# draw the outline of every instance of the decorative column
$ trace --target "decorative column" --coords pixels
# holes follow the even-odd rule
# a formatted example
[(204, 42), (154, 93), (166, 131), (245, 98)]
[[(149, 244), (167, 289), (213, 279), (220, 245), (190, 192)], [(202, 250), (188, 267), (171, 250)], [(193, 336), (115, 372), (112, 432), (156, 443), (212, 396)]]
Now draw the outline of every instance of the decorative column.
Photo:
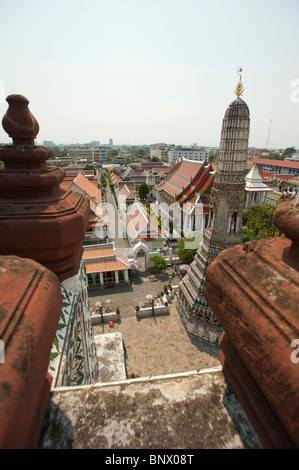
[(47, 148), (34, 145), (34, 140), (39, 130), (39, 124), (28, 108), (29, 101), (21, 95), (10, 95), (7, 99), (9, 107), (2, 121), (3, 128), (13, 140), (13, 144), (0, 146), (0, 158), (5, 164), (5, 168), (0, 168), (0, 197), (1, 211), (0, 215), (1, 231), (1, 255), (16, 255), (33, 259), (42, 264), (55, 273), (61, 282), (79, 271), (83, 250), (82, 245), (90, 213), (89, 202), (84, 196), (70, 190), (61, 190), (59, 184), (65, 177), (65, 172), (60, 169), (46, 163), (52, 156), (53, 152)]
[(52, 386), (69, 385), (94, 382), (97, 378), (98, 367), (89, 311), (85, 267), (82, 258), (83, 249), (82, 245), (88, 222), (90, 211), (88, 198), (70, 190), (62, 190), (59, 185), (65, 177), (65, 172), (47, 163), (54, 153), (45, 147), (34, 145), (34, 140), (39, 130), (38, 122), (28, 108), (29, 101), (22, 95), (10, 95), (7, 99), (9, 107), (2, 121), (3, 127), (13, 140), (12, 145), (0, 146), (0, 159), (6, 164), (0, 171), (0, 212), (1, 240), (0, 253), (4, 255), (14, 255), (35, 260), (56, 274), (59, 280), (63, 302), (61, 315), (50, 355), (49, 372), (53, 378)]
[(274, 216), (274, 225), (286, 236), (252, 241), (222, 252), (207, 269), (205, 296), (223, 327), (224, 332), (220, 342), (220, 358), (225, 376), (256, 430), (264, 447), (280, 449), (299, 448), (299, 309), (299, 202), (286, 202), (279, 205)]
[(249, 110), (246, 104), (240, 97), (243, 91), (241, 77), (236, 89), (237, 99), (231, 103), (226, 111), (223, 121), (218, 163), (210, 198), (210, 213), (207, 227), (204, 231), (202, 244), (195, 257), (190, 269), (184, 277), (179, 286), (178, 301), (177, 305), (180, 316), (189, 333), (193, 334), (213, 343), (218, 341), (222, 332), (221, 325), (209, 306), (204, 295), (206, 270), (210, 264), (222, 250), (243, 242), (242, 229), (242, 216), (245, 206), (245, 182), (247, 153), (249, 133)]

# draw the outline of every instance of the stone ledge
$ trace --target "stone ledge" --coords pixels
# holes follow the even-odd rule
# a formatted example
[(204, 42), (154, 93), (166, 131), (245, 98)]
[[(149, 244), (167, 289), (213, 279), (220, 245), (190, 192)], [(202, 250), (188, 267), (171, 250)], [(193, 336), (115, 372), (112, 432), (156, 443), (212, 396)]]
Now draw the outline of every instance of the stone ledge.
[(169, 315), (169, 306), (162, 305), (158, 306), (154, 306), (154, 316), (152, 312), (152, 307), (140, 308), (140, 310), (136, 311), (136, 317), (137, 319), (146, 318), (157, 316)]
[(40, 448), (57, 449), (61, 448), (126, 449), (228, 449), (261, 448), (259, 441), (243, 410), (225, 380), (220, 370), (208, 371), (201, 373), (191, 371), (180, 376), (163, 376), (147, 382), (142, 378), (111, 384), (99, 384), (88, 386), (57, 390), (53, 392), (49, 401), (47, 413), (40, 439)]
[(122, 336), (120, 332), (113, 332), (115, 333), (103, 334), (95, 336), (95, 341), (98, 359), (99, 377), (99, 382), (107, 382), (116, 380), (125, 380), (127, 376), (126, 372), (124, 350)]
[[(113, 318), (114, 323), (118, 323), (120, 320), (120, 315), (115, 312), (110, 312), (108, 313), (103, 313), (104, 324), (106, 324), (110, 322)], [(99, 314), (93, 314), (92, 316), (91, 314), (91, 319), (92, 325), (98, 325), (103, 324), (102, 320), (102, 316)]]

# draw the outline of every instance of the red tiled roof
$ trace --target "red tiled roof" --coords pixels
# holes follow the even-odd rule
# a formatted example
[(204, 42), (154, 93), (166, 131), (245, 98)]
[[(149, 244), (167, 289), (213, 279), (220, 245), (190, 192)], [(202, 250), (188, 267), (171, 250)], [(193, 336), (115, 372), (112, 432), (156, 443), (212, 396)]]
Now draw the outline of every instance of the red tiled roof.
[(75, 185), (79, 188), (86, 193), (87, 196), (93, 200), (97, 199), (96, 200), (97, 204), (101, 204), (101, 190), (96, 187), (96, 185), (92, 184), (83, 174), (79, 173), (72, 183), (70, 183)]
[(252, 162), (254, 163), (272, 166), (277, 166), (287, 168), (299, 169), (299, 162), (295, 162), (282, 160), (266, 159), (260, 158), (254, 158), (250, 160), (251, 164)]
[(85, 261), (86, 271), (87, 274), (102, 272), (116, 271), (123, 270), (128, 270), (129, 268), (128, 266), (123, 263), (123, 262), (116, 258), (112, 259), (93, 259), (87, 260)]
[(159, 167), (163, 167), (164, 165), (164, 163), (162, 162), (142, 162), (141, 165), (142, 168), (146, 168)]
[(168, 176), (166, 180), (160, 185), (160, 190), (163, 189), (172, 195), (176, 197), (187, 189), (190, 190), (189, 195), (193, 192), (195, 187), (200, 183), (196, 180), (197, 176), (201, 181), (202, 176), (201, 176), (205, 169), (206, 166), (211, 171), (211, 164), (207, 164), (207, 162), (199, 162), (182, 159), (173, 166), (172, 171)]
[(155, 172), (161, 173), (165, 172), (163, 173), (168, 173), (172, 171), (172, 168), (170, 167), (160, 167), (158, 168), (153, 168), (152, 171)]
[(271, 176), (275, 176), (278, 179), (283, 179), (281, 180), (289, 181), (293, 179), (294, 177), (295, 176), (291, 174), (287, 175), (277, 173), (273, 172), (264, 172), (260, 171), (260, 173), (263, 178), (268, 178), (266, 179), (273, 177)]
[(120, 181), (122, 181), (122, 178), (117, 174), (113, 172), (111, 172), (110, 175), (112, 183), (114, 183), (114, 184)]
[(191, 198), (199, 194), (201, 195), (203, 193), (210, 187), (213, 181), (214, 177), (214, 172), (212, 164), (206, 162), (202, 164), (198, 172), (195, 174), (193, 179), (189, 186), (183, 191), (178, 200), (181, 202), (189, 200), (193, 200)]
[(108, 244), (107, 245), (103, 244), (104, 245), (90, 246), (84, 247), (83, 258), (84, 260), (91, 259), (108, 257), (112, 257), (115, 256), (113, 248), (113, 246)]

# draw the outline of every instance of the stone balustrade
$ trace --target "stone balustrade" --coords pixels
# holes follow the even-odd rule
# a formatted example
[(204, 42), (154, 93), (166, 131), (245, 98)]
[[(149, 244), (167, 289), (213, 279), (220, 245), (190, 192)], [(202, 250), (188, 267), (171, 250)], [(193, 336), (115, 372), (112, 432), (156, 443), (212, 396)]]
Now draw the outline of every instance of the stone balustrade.
[(225, 330), (219, 344), (221, 348), (220, 358), (225, 376), (230, 384), (256, 430), (265, 448), (299, 448), (299, 366), (298, 355), (291, 344), (299, 344), (299, 202), (286, 202), (279, 205), (274, 216), (274, 223), (281, 232), (285, 233), (285, 237), (256, 240), (221, 252), (207, 270), (205, 289), (205, 297)]

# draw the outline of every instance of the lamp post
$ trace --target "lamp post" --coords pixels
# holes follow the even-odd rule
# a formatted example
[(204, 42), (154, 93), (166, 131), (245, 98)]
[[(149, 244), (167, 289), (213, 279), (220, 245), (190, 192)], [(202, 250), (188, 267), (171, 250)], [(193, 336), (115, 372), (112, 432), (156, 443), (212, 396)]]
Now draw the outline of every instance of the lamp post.
[(152, 295), (150, 294), (149, 294), (145, 297), (149, 300), (151, 300), (152, 308), (152, 314), (154, 317), (154, 299)]
[(103, 324), (104, 323), (103, 312), (103, 302), (101, 301), (97, 301), (95, 304), (96, 310), (98, 314), (99, 312), (101, 316), (101, 320)]

